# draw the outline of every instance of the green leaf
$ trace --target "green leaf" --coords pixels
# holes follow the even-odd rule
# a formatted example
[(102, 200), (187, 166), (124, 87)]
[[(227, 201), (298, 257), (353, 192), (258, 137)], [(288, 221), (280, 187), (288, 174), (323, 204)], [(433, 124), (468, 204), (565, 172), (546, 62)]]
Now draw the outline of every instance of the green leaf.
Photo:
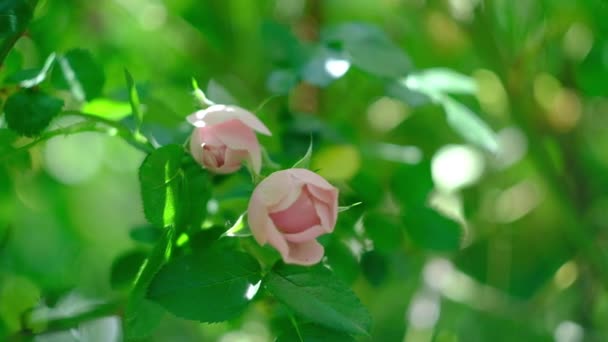
[(325, 254), (327, 258), (327, 263), (339, 278), (348, 284), (352, 284), (356, 279), (359, 274), (360, 269), (357, 259), (349, 247), (343, 242), (338, 239), (334, 236), (329, 244), (325, 245)]
[(139, 178), (140, 182), (144, 213), (149, 222), (160, 227), (166, 227), (175, 223), (179, 202), (180, 192), (182, 184), (182, 172), (180, 168), (182, 157), (184, 153), (182, 147), (178, 145), (166, 145), (152, 152), (143, 162), (139, 170)]
[(211, 249), (201, 251), (195, 254), (187, 255), (171, 261), (162, 268), (154, 278), (149, 288), (147, 296), (177, 316), (188, 319), (204, 322), (215, 322), (224, 321), (235, 317), (245, 309), (249, 301), (246, 295), (250, 286), (257, 283), (260, 279), (260, 267), (256, 260), (245, 253), (212, 247)]
[(207, 98), (206, 94), (199, 88), (198, 83), (195, 78), (192, 78), (192, 80), (193, 94), (195, 98), (199, 103), (200, 106), (204, 108), (211, 106), (215, 104), (214, 102)]
[(284, 70), (276, 70), (271, 72), (266, 82), (266, 86), (269, 91), (274, 94), (286, 95), (297, 85), (298, 81), (298, 76), (291, 70), (286, 69)]
[(434, 189), (434, 184), (432, 179), (431, 166), (430, 162), (426, 161), (426, 160), (414, 165), (404, 164), (396, 170), (392, 178), (392, 192), (403, 207), (416, 207), (426, 203), (430, 193)]
[(379, 212), (368, 212), (363, 219), (366, 234), (373, 242), (375, 249), (388, 252), (393, 251), (399, 248), (403, 239), (402, 228), (403, 230), (402, 223), (394, 221), (391, 217)]
[(129, 231), (129, 235), (131, 239), (138, 242), (147, 243), (154, 243), (159, 240), (162, 234), (162, 229), (159, 228), (153, 225), (144, 225), (146, 226), (137, 227)]
[(345, 23), (327, 29), (322, 32), (322, 38), (328, 45), (332, 46), (339, 45), (348, 56), (352, 64), (367, 72), (377, 76), (386, 77), (403, 77), (411, 70), (412, 65), (405, 52), (393, 43), (383, 31), (376, 27), (371, 25), (360, 23)]
[(302, 79), (313, 85), (325, 87), (346, 73), (350, 67), (350, 63), (345, 54), (341, 52), (322, 46), (317, 48), (309, 60), (302, 68), (300, 72)]
[(195, 231), (200, 229), (207, 214), (207, 205), (212, 193), (211, 189), (212, 185), (208, 173), (196, 164), (189, 164), (192, 166), (184, 170), (184, 175), (178, 202), (179, 206), (178, 209), (179, 221), (184, 227), (189, 226)]
[(126, 80), (129, 97), (129, 101), (131, 106), (131, 110), (135, 120), (136, 125), (136, 129), (138, 132), (143, 120), (143, 114), (140, 103), (139, 95), (132, 76), (126, 68), (124, 71)]
[(36, 3), (30, 0), (26, 1), (22, 0), (4, 0), (0, 5), (0, 40), (12, 34), (18, 33), (26, 28), (28, 22), (32, 19)]
[(376, 286), (380, 286), (385, 280), (388, 274), (388, 263), (386, 257), (374, 250), (364, 253), (361, 257), (361, 267), (364, 275), (371, 285)]
[(23, 89), (15, 93), (8, 98), (4, 107), (6, 121), (9, 128), (19, 134), (31, 137), (39, 135), (50, 123), (53, 118), (58, 115), (63, 106), (63, 101), (39, 91)]
[(412, 90), (405, 85), (404, 79), (398, 80), (387, 83), (385, 91), (387, 95), (391, 97), (399, 100), (407, 104), (412, 107), (419, 107), (430, 103), (431, 99), (426, 95), (420, 92)]
[(299, 333), (294, 329), (290, 329), (279, 336), (276, 342), (292, 342), (296, 341), (307, 342), (354, 342), (355, 340), (350, 335), (314, 324), (299, 325)]
[(111, 267), (110, 282), (112, 288), (117, 289), (127, 287), (133, 283), (141, 266), (147, 257), (148, 253), (144, 250), (136, 249), (123, 254), (114, 260)]
[(467, 141), (492, 153), (496, 153), (498, 150), (498, 144), (496, 135), (487, 124), (478, 117), (466, 106), (446, 96), (442, 96), (441, 102), (446, 113), (448, 124)]
[(59, 56), (57, 59), (58, 68), (54, 68), (51, 77), (54, 86), (59, 89), (69, 89), (74, 96), (79, 101), (89, 101), (101, 95), (105, 81), (105, 76), (102, 68), (94, 59), (90, 52), (82, 49), (69, 50), (64, 56)]
[(407, 232), (412, 241), (418, 246), (425, 249), (437, 251), (454, 251), (459, 249), (461, 243), (462, 233), (462, 229), (458, 223), (446, 217), (432, 209), (422, 205), (416, 208), (411, 208), (407, 210), (403, 217), (403, 221)]
[(214, 103), (221, 104), (229, 104), (234, 105), (238, 104), (238, 102), (230, 92), (224, 88), (221, 84), (216, 81), (212, 79), (208, 82), (206, 94), (209, 99)]
[(163, 308), (157, 304), (145, 298), (145, 294), (152, 279), (164, 263), (170, 258), (173, 247), (172, 243), (175, 232), (173, 228), (164, 229), (161, 237), (148, 257), (141, 266), (128, 300), (125, 311), (123, 322), (123, 330), (127, 341), (141, 339), (149, 335), (156, 327), (160, 322), (164, 314)]
[(321, 266), (309, 267), (303, 267), (283, 265), (279, 265), (268, 274), (264, 282), (267, 289), (274, 296), (302, 317), (320, 325), (340, 331), (357, 334), (368, 334), (371, 323), (371, 318), (367, 310), (347, 285), (343, 283), (328, 270)]
[(94, 115), (111, 120), (115, 120), (117, 121), (123, 119), (131, 114), (131, 108), (130, 103), (104, 98), (99, 98), (86, 103), (82, 108), (83, 112)]
[(310, 168), (312, 154), (313, 144), (312, 137), (311, 137), (308, 149), (304, 156), (293, 165), (292, 168), (303, 168), (307, 169)]

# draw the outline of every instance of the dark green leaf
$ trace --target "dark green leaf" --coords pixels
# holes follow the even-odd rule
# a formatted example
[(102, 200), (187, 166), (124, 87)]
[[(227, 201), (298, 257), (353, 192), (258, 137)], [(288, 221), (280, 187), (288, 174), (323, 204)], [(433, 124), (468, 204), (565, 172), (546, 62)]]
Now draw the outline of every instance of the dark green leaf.
[(299, 334), (293, 327), (279, 336), (276, 342), (296, 342), (300, 341), (305, 342), (351, 342), (355, 341), (350, 335), (320, 326), (311, 324), (299, 325)]
[(3, 39), (12, 34), (18, 33), (25, 29), (26, 26), (33, 16), (35, 6), (35, 2), (28, 0), (5, 0), (0, 3), (0, 39)]
[(361, 257), (361, 267), (363, 271), (363, 274), (370, 284), (374, 286), (379, 286), (383, 283), (387, 276), (388, 272), (388, 265), (387, 260), (385, 256), (375, 251), (370, 251), (365, 253)]
[(169, 228), (164, 230), (161, 237), (148, 257), (142, 265), (138, 273), (126, 307), (123, 322), (123, 328), (126, 340), (138, 340), (148, 336), (157, 326), (164, 315), (164, 311), (161, 306), (145, 298), (145, 294), (152, 279), (164, 263), (168, 260), (171, 255), (173, 247), (172, 243), (174, 236), (174, 229)]
[(402, 224), (384, 213), (374, 212), (368, 212), (364, 218), (364, 225), (366, 234), (373, 242), (375, 249), (389, 252), (399, 248), (402, 242)]
[(449, 219), (432, 209), (422, 205), (415, 208), (408, 208), (403, 218), (406, 230), (414, 243), (421, 248), (438, 251), (453, 251), (459, 249), (461, 243), (462, 231), (460, 225), (456, 222)]
[(334, 237), (331, 242), (325, 247), (325, 254), (327, 258), (327, 262), (338, 277), (348, 284), (353, 283), (359, 274), (359, 265), (355, 256), (345, 243)]
[(299, 315), (306, 319), (329, 328), (349, 333), (362, 334), (368, 334), (371, 323), (371, 318), (368, 312), (348, 286), (343, 283), (328, 270), (321, 266), (305, 267), (279, 265), (265, 277), (265, 285), (270, 293)]
[(51, 121), (61, 110), (63, 106), (63, 101), (42, 92), (24, 89), (10, 96), (7, 100), (4, 108), (6, 120), (9, 128), (21, 135), (32, 137), (38, 135), (49, 125)]
[(426, 203), (430, 192), (434, 189), (434, 184), (432, 178), (430, 162), (426, 161), (426, 160), (414, 165), (403, 165), (396, 170), (393, 176), (392, 185), (393, 193), (402, 206), (409, 207), (416, 207)]
[(308, 148), (304, 156), (293, 165), (292, 168), (303, 168), (307, 169), (311, 166), (310, 165), (312, 154), (313, 145), (312, 136)]
[(158, 303), (175, 315), (183, 318), (207, 322), (218, 322), (233, 318), (243, 311), (249, 302), (246, 294), (250, 286), (260, 281), (260, 267), (256, 260), (244, 253), (218, 248), (213, 248), (191, 255), (187, 255), (174, 260), (165, 265), (154, 278), (148, 290), (148, 298)]
[(153, 225), (147, 225), (139, 227), (130, 230), (129, 235), (134, 241), (145, 243), (154, 243), (159, 240), (162, 234), (162, 229), (159, 228)]
[(133, 250), (119, 256), (111, 265), (110, 283), (113, 289), (123, 288), (132, 285), (142, 264), (147, 257), (148, 252), (141, 250)]
[(138, 131), (143, 121), (143, 114), (140, 103), (139, 95), (132, 76), (126, 68), (124, 71), (126, 80), (129, 99), (133, 116), (135, 118), (136, 128)]
[(101, 95), (105, 81), (104, 73), (102, 68), (94, 59), (90, 52), (80, 49), (69, 50), (64, 56), (57, 57), (57, 67), (53, 69), (52, 80), (54, 86), (60, 89), (69, 89), (77, 100), (82, 101), (86, 100), (88, 101)]
[(28, 69), (20, 70), (11, 74), (6, 78), (5, 82), (11, 84), (18, 84), (22, 87), (27, 88), (31, 88), (40, 84), (45, 81), (47, 77), (49, 72), (53, 66), (56, 59), (55, 53), (51, 53), (47, 58), (43, 66), (39, 68), (32, 68)]
[(181, 161), (184, 154), (182, 146), (176, 145), (166, 145), (154, 151), (146, 157), (141, 166), (139, 172), (139, 177), (144, 209), (144, 213), (149, 222), (160, 227), (165, 227), (175, 223), (177, 209), (179, 202), (180, 192), (182, 184), (182, 172), (180, 168)]

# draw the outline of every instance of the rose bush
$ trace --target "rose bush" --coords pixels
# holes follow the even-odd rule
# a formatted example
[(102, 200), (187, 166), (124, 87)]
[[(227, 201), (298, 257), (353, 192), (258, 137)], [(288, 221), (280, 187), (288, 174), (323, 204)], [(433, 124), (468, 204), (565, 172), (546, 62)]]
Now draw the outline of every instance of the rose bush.
[(213, 105), (208, 108), (197, 111), (186, 118), (195, 128), (190, 139), (190, 152), (197, 162), (212, 172), (220, 174), (225, 174), (237, 171), (245, 160), (249, 162), (254, 172), (259, 173), (261, 169), (261, 150), (255, 132), (267, 135), (272, 135), (267, 127), (252, 113), (240, 107), (228, 105)]
[(317, 264), (322, 258), (324, 253), (324, 247), (315, 240), (318, 236), (332, 232), (336, 223), (338, 211), (338, 190), (323, 178), (315, 173), (306, 169), (289, 169), (272, 173), (256, 187), (251, 197), (248, 208), (248, 221), (252, 232), (257, 242), (263, 245), (268, 243), (278, 250), (286, 263), (305, 265)]

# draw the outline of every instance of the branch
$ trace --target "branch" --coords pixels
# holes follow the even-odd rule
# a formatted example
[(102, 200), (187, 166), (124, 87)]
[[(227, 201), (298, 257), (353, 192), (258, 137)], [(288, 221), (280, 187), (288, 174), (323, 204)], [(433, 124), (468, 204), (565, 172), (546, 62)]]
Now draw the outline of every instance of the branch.
[(145, 153), (153, 152), (154, 148), (145, 137), (140, 134), (133, 133), (125, 126), (119, 122), (114, 121), (110, 120), (94, 115), (78, 111), (69, 110), (64, 112), (61, 114), (76, 116), (84, 118), (91, 122), (101, 123), (102, 124), (110, 127), (116, 130), (115, 134), (119, 136), (129, 144)]

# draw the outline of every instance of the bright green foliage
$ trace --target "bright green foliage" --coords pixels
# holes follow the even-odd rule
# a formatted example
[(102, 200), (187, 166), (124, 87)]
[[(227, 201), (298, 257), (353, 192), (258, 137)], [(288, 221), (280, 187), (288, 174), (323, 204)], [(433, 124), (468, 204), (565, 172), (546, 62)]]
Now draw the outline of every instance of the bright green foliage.
[(181, 163), (183, 155), (183, 149), (177, 145), (167, 145), (155, 151), (146, 158), (142, 164), (139, 171), (139, 176), (144, 212), (149, 222), (161, 227), (166, 227), (175, 223), (179, 204), (179, 200), (182, 187), (183, 172), (181, 169)]
[(163, 266), (153, 279), (148, 290), (147, 297), (161, 305), (175, 315), (183, 318), (205, 322), (218, 322), (233, 318), (243, 311), (250, 300), (246, 296), (249, 288), (260, 281), (260, 267), (256, 260), (244, 253), (224, 250), (217, 248), (212, 248), (175, 259)]
[(60, 111), (63, 106), (63, 101), (41, 91), (35, 90), (21, 90), (8, 98), (5, 104), (4, 109), (6, 115), (5, 117), (9, 128), (21, 135), (32, 137), (38, 135), (49, 125), (51, 121)]
[(264, 278), (264, 285), (271, 294), (303, 318), (329, 328), (353, 334), (369, 334), (371, 319), (367, 310), (360, 302), (349, 287), (336, 278), (330, 271), (320, 266), (310, 268), (294, 266), (278, 265)]
[(89, 101), (101, 95), (105, 81), (104, 73), (102, 68), (94, 59), (90, 52), (82, 49), (75, 49), (69, 51), (62, 56), (57, 57), (56, 65), (51, 76), (53, 84), (56, 88), (70, 90), (76, 99), (80, 101)]
[(290, 342), (294, 341), (307, 342), (351, 342), (356, 341), (350, 335), (313, 324), (299, 325), (297, 329), (293, 328), (278, 336), (276, 342)]

